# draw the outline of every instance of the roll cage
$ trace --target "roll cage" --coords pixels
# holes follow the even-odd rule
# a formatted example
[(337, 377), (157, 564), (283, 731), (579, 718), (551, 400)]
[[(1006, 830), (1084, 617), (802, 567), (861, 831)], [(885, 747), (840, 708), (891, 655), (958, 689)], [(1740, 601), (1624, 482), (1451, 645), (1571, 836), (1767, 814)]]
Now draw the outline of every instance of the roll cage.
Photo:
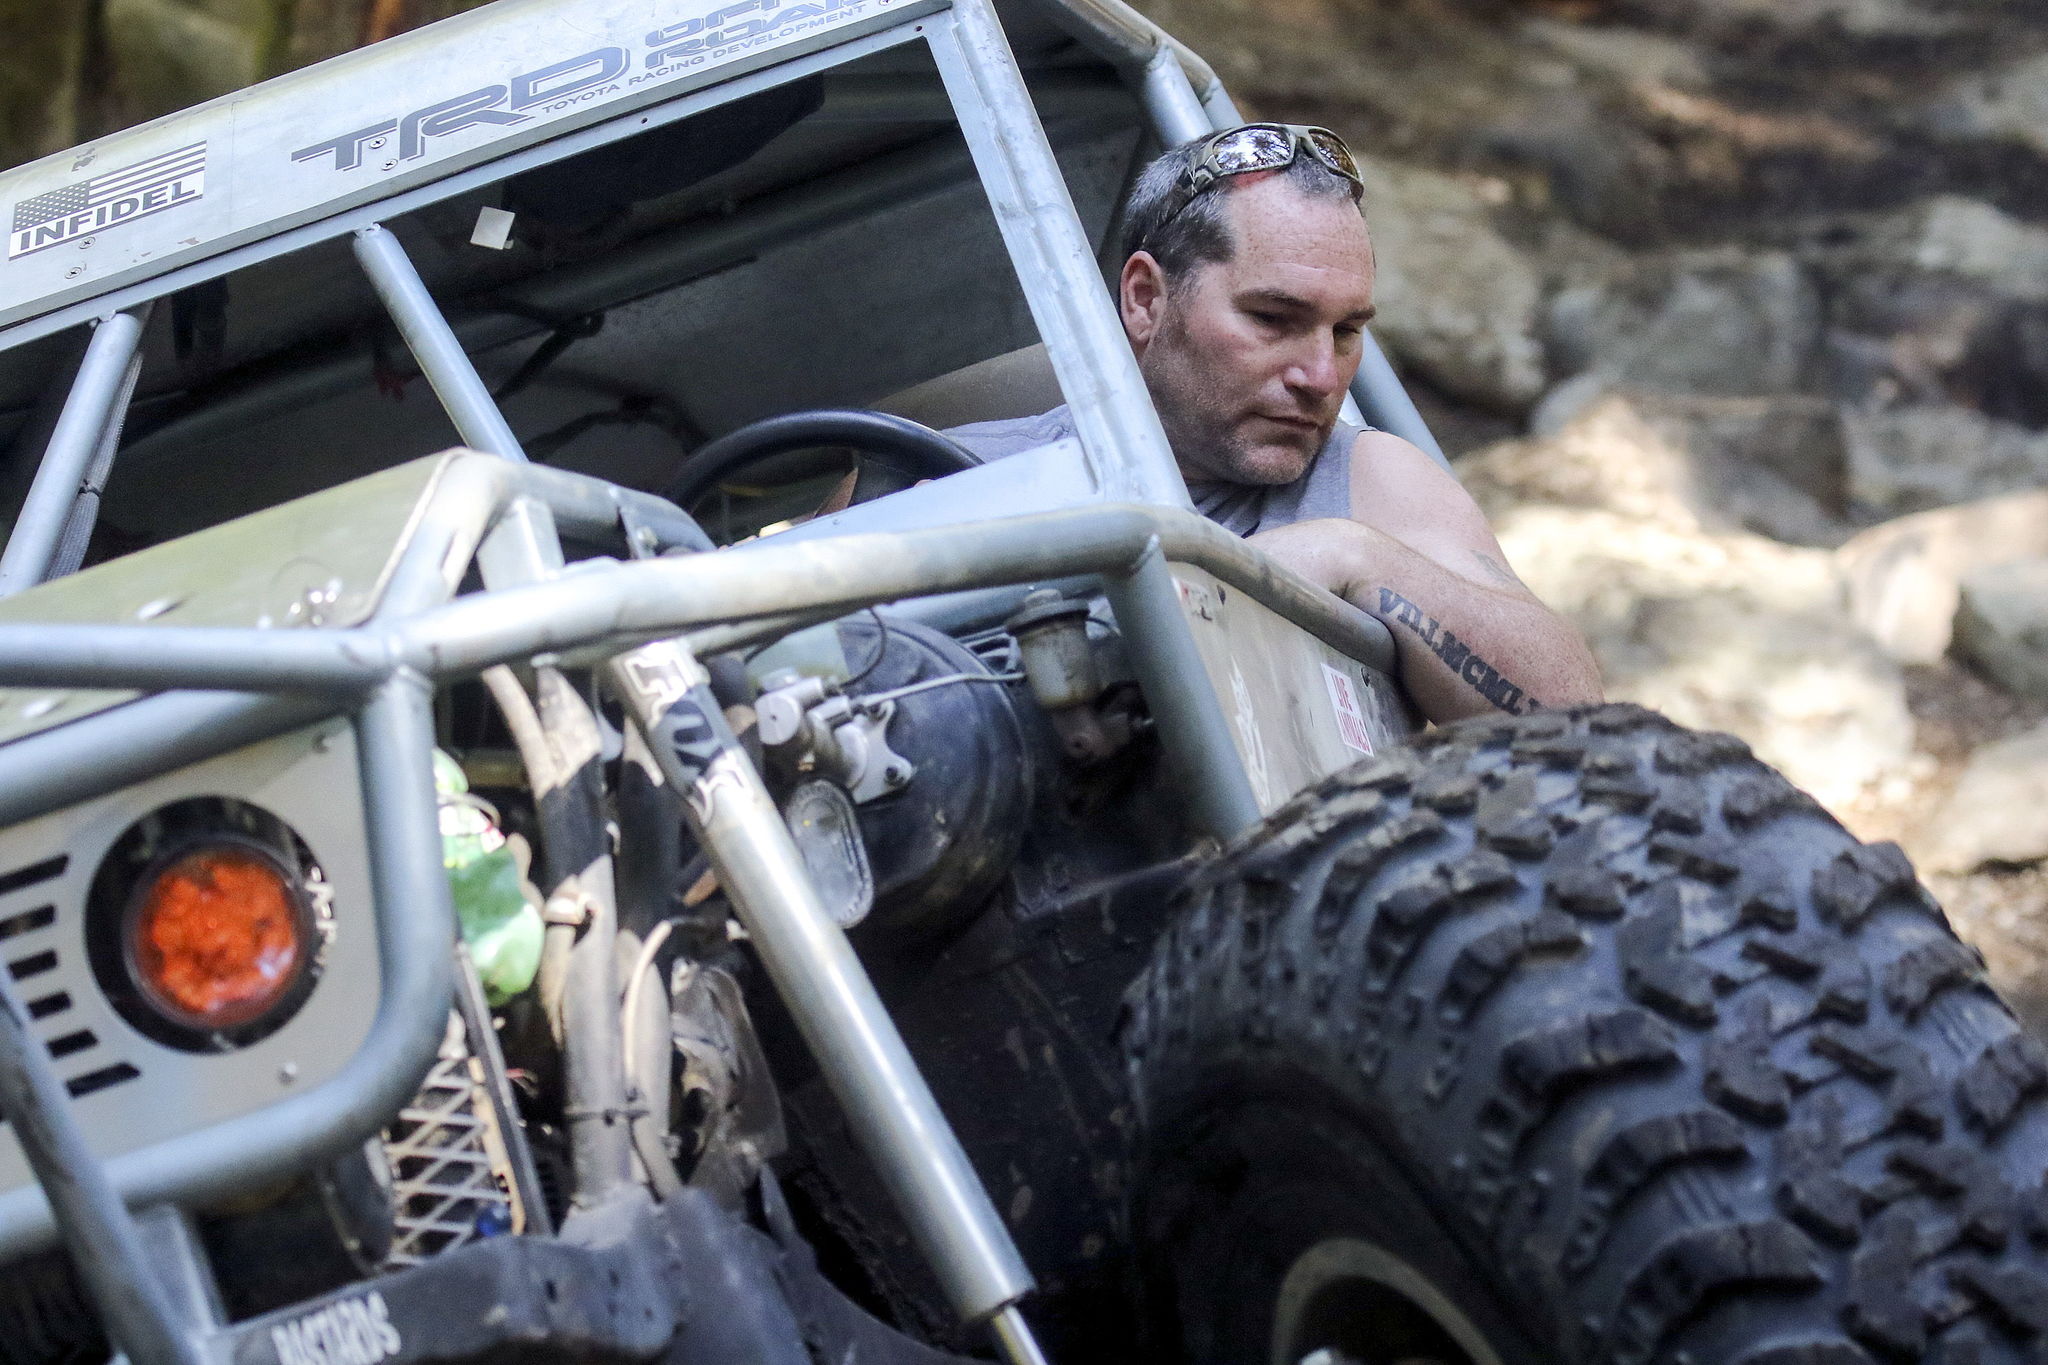
[[(0, 561), (0, 599), (68, 574), (83, 563), (117, 459), (152, 441), (172, 452), (266, 403), (271, 414), (342, 383), (350, 361), (297, 362), (291, 326), (252, 364), (269, 382), (136, 409), (150, 334), (205, 334), (209, 292), (247, 273), (289, 290), (295, 260), (353, 261), (469, 454), (426, 469), (359, 616), (305, 631), (49, 619), (32, 599), (0, 612), (0, 685), (88, 690), (58, 725), (11, 705), (0, 718), (0, 818), (18, 822), (323, 718), (349, 716), (360, 758), (384, 987), (370, 1035), (341, 1076), (242, 1119), (102, 1163), (94, 1156), (12, 983), (0, 972), (0, 1101), (40, 1184), (0, 1197), (0, 1251), (21, 1252), (61, 1237), (94, 1284), (113, 1339), (132, 1359), (198, 1361), (241, 1351), (166, 1295), (130, 1206), (203, 1197), (359, 1142), (385, 1119), (432, 1059), (451, 993), (433, 794), (422, 758), (433, 745), (430, 686), (493, 663), (688, 635), (700, 654), (732, 647), (830, 609), (1073, 576), (1098, 575), (1134, 645), (1142, 684), (1206, 832), (1229, 838), (1260, 814), (1164, 563), (1193, 563), (1355, 661), (1386, 671), (1392, 654), (1384, 628), (1272, 566), (1194, 514), (1103, 283), (1096, 237), (1083, 225), (1037, 101), (1143, 114), (1139, 145), (1176, 143), (1239, 118), (1209, 67), (1117, 0), (1035, 0), (1007, 18), (1034, 58), (1028, 78), (991, 0), (501, 0), (457, 18), (0, 176), (10, 233), (0, 276), (0, 381), (20, 468), (34, 470)], [(864, 144), (851, 165), (790, 164), (782, 184), (758, 186), (721, 237), (716, 208), (680, 222), (675, 233), (577, 263), (601, 296), (631, 300), (675, 279), (707, 279), (779, 232), (846, 218), (964, 168), (979, 187), (1079, 432), (1073, 447), (955, 493), (951, 479), (728, 557), (656, 558), (709, 547), (691, 520), (656, 497), (534, 463), (472, 356), (483, 345), (563, 332), (581, 316), (575, 299), (450, 319), (398, 229), (412, 217), (487, 209), (486, 191), (810, 80), (823, 107), (956, 122), (966, 165), (916, 146)], [(937, 1111), (869, 990), (813, 1006), (880, 1044), (844, 1064), (870, 1099), (864, 1136), (871, 1151), (899, 1152), (903, 1200), (963, 1315), (998, 1319), (1030, 1283)], [(1354, 396), (1368, 420), (1436, 450), (1414, 409), (1370, 339)], [(564, 573), (563, 539), (615, 548), (627, 561)], [(473, 560), (490, 594), (450, 601)], [(989, 517), (993, 488), (1022, 516)], [(335, 310), (316, 297), (307, 311), (331, 328)], [(154, 488), (180, 477), (158, 453)], [(91, 327), (74, 369), (65, 345)]]

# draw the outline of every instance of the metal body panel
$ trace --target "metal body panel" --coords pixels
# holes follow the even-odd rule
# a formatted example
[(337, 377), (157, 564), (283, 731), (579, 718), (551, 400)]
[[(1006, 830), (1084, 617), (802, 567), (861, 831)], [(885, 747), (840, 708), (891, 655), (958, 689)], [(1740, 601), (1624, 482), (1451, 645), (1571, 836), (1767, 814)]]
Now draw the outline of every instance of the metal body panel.
[(433, 181), (577, 129), (822, 47), (931, 7), (903, 0), (503, 0), (0, 175), (0, 212), (8, 215), (7, 253), (0, 265), (0, 327)]
[(1021, 515), (1104, 500), (1078, 440), (1068, 439), (938, 479), (764, 536), (759, 545), (787, 544), (854, 532), (907, 530), (987, 519), (993, 513)]
[[(137, 1072), (74, 1101), (92, 1149), (103, 1158), (204, 1128), (323, 1082), (336, 1075), (369, 1030), (365, 1001), (375, 996), (378, 973), (365, 832), (356, 788), (356, 750), (346, 722), (331, 722), (199, 764), (0, 832), (0, 869), (12, 872), (60, 855), (68, 860), (61, 875), (0, 897), (0, 923), (40, 905), (56, 907), (52, 923), (9, 936), (5, 954), (30, 1011), (61, 994), (70, 1004), (41, 1016), (36, 1028), (46, 1043), (88, 1031), (95, 1041), (64, 1054), (59, 1073), (70, 1083), (125, 1065)], [(184, 797), (230, 794), (284, 819), (308, 843), (333, 892), (333, 936), (327, 945), (321, 977), (301, 1009), (279, 1031), (246, 1047), (223, 1053), (185, 1052), (148, 1039), (123, 1020), (98, 989), (87, 953), (85, 912), (88, 889), (105, 854), (135, 820)], [(30, 1174), (10, 1130), (0, 1130), (0, 1195), (26, 1184)], [(55, 962), (28, 975), (21, 964), (40, 965), (53, 953)]]
[[(107, 623), (171, 626), (342, 627), (357, 625), (372, 616), (449, 460), (441, 457), (413, 462), (86, 570), (0, 601), (0, 624)], [(0, 687), (0, 745), (133, 699), (136, 692)]]
[(1401, 741), (1418, 726), (1390, 679), (1318, 640), (1265, 605), (1199, 568), (1177, 563), (1172, 568), (1178, 594), (1206, 672), (1229, 717), (1231, 732), (1261, 812), (1268, 813), (1311, 783)]

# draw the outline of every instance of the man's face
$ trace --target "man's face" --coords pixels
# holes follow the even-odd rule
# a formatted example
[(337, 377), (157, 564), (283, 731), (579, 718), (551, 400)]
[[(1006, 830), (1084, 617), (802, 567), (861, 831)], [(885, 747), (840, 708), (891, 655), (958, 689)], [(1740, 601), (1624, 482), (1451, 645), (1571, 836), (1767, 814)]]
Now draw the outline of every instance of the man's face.
[(1230, 262), (1199, 265), (1168, 289), (1155, 260), (1140, 251), (1125, 265), (1120, 298), (1126, 330), (1184, 474), (1195, 480), (1277, 485), (1299, 479), (1326, 441), (1359, 360), (1362, 331), (1372, 315), (1373, 259), (1363, 218), (1344, 197), (1306, 197), (1277, 174), (1242, 175), (1208, 193), (1226, 195), (1225, 211), (1235, 250)]

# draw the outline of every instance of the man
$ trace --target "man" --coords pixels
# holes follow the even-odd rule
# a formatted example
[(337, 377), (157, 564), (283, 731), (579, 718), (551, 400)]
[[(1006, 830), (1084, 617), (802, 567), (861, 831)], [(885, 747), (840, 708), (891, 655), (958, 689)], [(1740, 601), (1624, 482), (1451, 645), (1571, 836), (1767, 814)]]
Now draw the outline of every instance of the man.
[[(1603, 696), (1597, 670), (1576, 629), (1538, 601), (1513, 573), (1480, 511), (1455, 480), (1409, 441), (1338, 420), (1373, 307), (1374, 258), (1361, 208), (1362, 186), (1348, 149), (1328, 130), (1258, 123), (1201, 138), (1165, 153), (1140, 174), (1127, 203), (1119, 302), (1123, 324), (1196, 507), (1287, 566), (1386, 622), (1397, 640), (1400, 677), (1428, 719), (1441, 722), (1473, 714), (1595, 702)], [(1005, 455), (1073, 433), (1064, 407), (1031, 419), (970, 425), (949, 434), (986, 457)]]

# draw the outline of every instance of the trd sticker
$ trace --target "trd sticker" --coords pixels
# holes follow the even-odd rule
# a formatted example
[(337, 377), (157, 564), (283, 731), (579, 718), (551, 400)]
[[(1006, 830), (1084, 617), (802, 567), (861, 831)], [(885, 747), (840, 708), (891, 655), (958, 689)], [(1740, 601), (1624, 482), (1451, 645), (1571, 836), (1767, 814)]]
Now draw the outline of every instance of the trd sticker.
[(203, 198), (207, 143), (201, 142), (15, 203), (12, 214), (7, 258), (11, 259), (59, 246), (98, 232)]
[(607, 46), (562, 59), (448, 99), (444, 99), (295, 150), (293, 162), (324, 162), (335, 171), (352, 171), (365, 164), (367, 149), (384, 147), (395, 136), (385, 168), (426, 155), (433, 139), (479, 126), (514, 126), (582, 104), (601, 101), (629, 87), (666, 80), (687, 70), (718, 62), (793, 34), (835, 24), (858, 0), (733, 0), (709, 14), (667, 24), (646, 34), (639, 47)]
[(341, 1300), (297, 1320), (270, 1329), (270, 1336), (280, 1365), (374, 1365), (398, 1353), (403, 1343), (382, 1294), (374, 1291), (362, 1297)]
[(1370, 756), (1374, 753), (1369, 733), (1353, 680), (1342, 671), (1324, 662), (1322, 667), (1328, 692), (1335, 712), (1339, 734), (1345, 744), (1359, 753)]

